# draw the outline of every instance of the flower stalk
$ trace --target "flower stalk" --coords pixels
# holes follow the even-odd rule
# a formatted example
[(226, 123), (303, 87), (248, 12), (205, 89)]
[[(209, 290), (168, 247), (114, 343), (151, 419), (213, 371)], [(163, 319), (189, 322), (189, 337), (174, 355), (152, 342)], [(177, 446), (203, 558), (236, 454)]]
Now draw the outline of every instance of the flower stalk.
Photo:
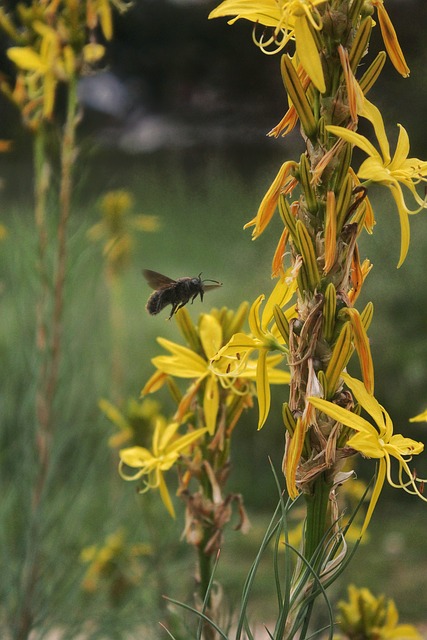
[[(369, 52), (369, 42), (375, 23), (372, 17), (375, 11), (389, 58), (400, 74), (407, 78), (409, 71), (383, 0), (330, 0), (260, 0), (251, 4), (237, 0), (224, 0), (209, 17), (231, 17), (230, 23), (242, 18), (254, 23), (254, 41), (264, 53), (281, 53), (280, 70), (288, 98), (288, 113), (269, 135), (286, 135), (298, 122), (305, 149), (298, 163), (286, 159), (254, 218), (247, 226), (255, 226), (254, 239), (264, 231), (278, 208), (284, 227), (273, 258), (273, 276), (291, 274), (296, 284), (294, 314), (287, 325), (276, 308), (274, 316), (280, 333), (286, 340), (291, 377), (289, 395), (283, 406), (286, 447), (283, 466), (289, 496), (293, 499), (302, 493), (306, 504), (305, 534), (301, 553), (321, 581), (343, 563), (345, 547), (336, 495), (338, 487), (352, 475), (341, 470), (345, 460), (356, 453), (380, 459), (377, 479), (361, 533), (365, 533), (386, 477), (391, 483), (423, 498), (418, 481), (409, 477), (409, 456), (422, 452), (422, 444), (393, 434), (391, 420), (374, 398), (374, 370), (367, 331), (372, 318), (372, 302), (361, 313), (354, 307), (371, 265), (369, 261), (361, 263), (357, 241), (364, 230), (372, 233), (375, 221), (367, 191), (375, 184), (386, 186), (395, 200), (401, 227), (400, 267), (409, 250), (409, 215), (425, 210), (427, 203), (417, 192), (416, 185), (427, 180), (427, 163), (409, 156), (409, 138), (401, 124), (396, 150), (392, 157), (380, 111), (365, 96), (379, 77), (385, 60), (384, 52), (377, 55), (357, 81), (359, 66)], [(357, 132), (360, 117), (371, 122), (379, 147)], [(354, 352), (358, 358), (362, 381), (350, 377), (346, 371)], [(357, 171), (352, 168), (352, 150), (357, 145), (367, 156)], [(290, 606), (286, 628), (294, 633), (299, 608)], [(399, 480), (393, 482), (390, 471), (391, 456), (399, 460)], [(411, 210), (403, 197), (402, 185), (406, 187), (417, 206)], [(375, 421), (375, 428), (358, 415), (364, 407)], [(213, 361), (231, 353), (233, 337)], [(327, 551), (335, 537), (335, 560)], [(304, 638), (308, 630), (307, 617), (300, 627)], [(258, 36), (260, 25), (266, 27), (262, 37)]]
[[(79, 122), (77, 88), (78, 80), (90, 66), (104, 55), (104, 47), (95, 43), (93, 33), (99, 22), (105, 39), (111, 38), (111, 8), (109, 0), (95, 5), (89, 0), (79, 3), (69, 0), (49, 3), (44, 1), (27, 7), (19, 3), (11, 13), (0, 7), (0, 26), (16, 44), (7, 50), (8, 57), (16, 67), (16, 76), (13, 86), (3, 82), (1, 89), (18, 109), (24, 125), (33, 134), (34, 202), (35, 227), (38, 239), (38, 263), (39, 287), (36, 305), (36, 345), (39, 357), (37, 378), (35, 444), (38, 460), (36, 477), (33, 489), (28, 540), (29, 544), (22, 582), (20, 610), (16, 616), (15, 639), (20, 640), (29, 637), (37, 614), (34, 596), (40, 560), (40, 527), (42, 520), (40, 512), (47, 489), (56, 419), (54, 413), (62, 355), (62, 332), (64, 305), (64, 290), (67, 271), (68, 245), (68, 227), (71, 211), (73, 183), (73, 171), (76, 155), (76, 131)], [(58, 180), (50, 181), (55, 165), (55, 151), (50, 147), (53, 137), (58, 141), (60, 164)], [(59, 84), (66, 88), (66, 107), (64, 116), (56, 105)], [(52, 224), (49, 218), (48, 199), (55, 209)], [(54, 256), (54, 269), (50, 267), (48, 255), (51, 248)]]

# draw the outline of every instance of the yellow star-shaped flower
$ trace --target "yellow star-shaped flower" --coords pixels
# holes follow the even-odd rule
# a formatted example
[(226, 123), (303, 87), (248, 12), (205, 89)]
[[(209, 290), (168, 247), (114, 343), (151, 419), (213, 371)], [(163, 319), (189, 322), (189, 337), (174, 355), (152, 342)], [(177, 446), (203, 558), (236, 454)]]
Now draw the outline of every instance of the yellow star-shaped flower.
[[(361, 180), (365, 180), (364, 187), (371, 182), (376, 182), (389, 188), (396, 203), (399, 215), (401, 228), (401, 248), (398, 266), (402, 264), (408, 252), (410, 236), (409, 222), (408, 215), (418, 212), (427, 207), (427, 201), (419, 196), (416, 190), (416, 185), (420, 182), (426, 182), (427, 176), (427, 162), (419, 159), (408, 157), (410, 148), (408, 135), (403, 126), (399, 124), (399, 136), (394, 155), (391, 158), (389, 145), (380, 111), (371, 103), (365, 99), (363, 109), (361, 114), (372, 122), (379, 145), (380, 151), (364, 136), (343, 127), (330, 125), (326, 127), (329, 132), (358, 147), (369, 156), (360, 166), (357, 175)], [(410, 210), (406, 204), (402, 189), (402, 185), (408, 188), (419, 207), (415, 210)]]
[[(249, 317), (250, 335), (241, 332), (234, 334), (227, 344), (219, 350), (213, 358), (211, 368), (218, 376), (227, 378), (238, 377), (250, 377), (255, 376), (259, 409), (258, 430), (263, 426), (268, 415), (270, 406), (270, 382), (287, 383), (291, 380), (288, 372), (273, 370), (274, 364), (281, 360), (288, 351), (285, 341), (275, 324), (270, 328), (274, 316), (273, 309), (277, 306), (281, 308), (290, 301), (296, 289), (296, 278), (288, 285), (284, 278), (278, 281), (266, 303), (261, 315), (261, 307), (266, 296), (260, 295), (251, 306)], [(255, 370), (253, 363), (249, 358), (255, 351), (259, 352)], [(279, 351), (279, 356), (268, 357), (270, 351)], [(295, 313), (294, 306), (289, 309), (289, 317)]]
[[(266, 40), (264, 34), (257, 43), (265, 53), (275, 53), (282, 50), (291, 39), (295, 40), (297, 55), (303, 67), (313, 83), (321, 93), (325, 92), (326, 88), (321, 61), (313, 31), (320, 31), (322, 27), (322, 20), (315, 6), (324, 4), (325, 0), (226, 0), (210, 13), (209, 18), (214, 18), (228, 16), (236, 16), (230, 20), (230, 25), (240, 18), (244, 18), (255, 23), (274, 28), (273, 36)], [(272, 46), (274, 47), (272, 51), (266, 48)]]
[[(159, 487), (161, 497), (164, 504), (172, 517), (176, 517), (168, 489), (162, 473), (169, 470), (177, 461), (180, 456), (206, 432), (207, 428), (197, 429), (184, 435), (178, 435), (179, 423), (166, 424), (164, 420), (158, 418), (154, 432), (151, 451), (144, 447), (136, 446), (119, 451), (120, 458), (119, 471), (124, 480), (137, 480), (146, 474), (147, 478), (145, 491)], [(124, 470), (125, 465), (132, 468), (139, 469), (132, 475), (128, 475)]]
[[(378, 402), (373, 395), (369, 394), (362, 382), (345, 373), (341, 375), (345, 383), (350, 389), (359, 405), (372, 417), (374, 424), (354, 413), (329, 401), (314, 397), (309, 397), (308, 401), (316, 408), (340, 423), (356, 431), (355, 435), (351, 436), (347, 443), (348, 447), (355, 449), (367, 457), (378, 459), (379, 463), (376, 481), (361, 534), (365, 532), (370, 520), (386, 478), (391, 486), (403, 489), (409, 493), (414, 494), (427, 502), (427, 498), (421, 493), (408, 464), (412, 456), (420, 454), (424, 448), (423, 444), (400, 434), (394, 434), (392, 421), (388, 413)], [(399, 470), (397, 483), (392, 477), (392, 457), (398, 461)]]
[[(206, 425), (210, 434), (214, 434), (219, 406), (219, 392), (217, 376), (209, 369), (210, 359), (222, 346), (222, 328), (215, 316), (208, 314), (203, 314), (199, 324), (199, 335), (204, 357), (191, 349), (161, 337), (157, 338), (158, 343), (171, 354), (153, 357), (152, 362), (157, 371), (147, 383), (141, 394), (150, 393), (152, 385), (158, 378), (158, 372), (178, 378), (193, 379), (194, 382), (190, 390), (192, 398), (205, 380), (203, 399), (203, 407)], [(155, 385), (155, 390), (159, 387)]]

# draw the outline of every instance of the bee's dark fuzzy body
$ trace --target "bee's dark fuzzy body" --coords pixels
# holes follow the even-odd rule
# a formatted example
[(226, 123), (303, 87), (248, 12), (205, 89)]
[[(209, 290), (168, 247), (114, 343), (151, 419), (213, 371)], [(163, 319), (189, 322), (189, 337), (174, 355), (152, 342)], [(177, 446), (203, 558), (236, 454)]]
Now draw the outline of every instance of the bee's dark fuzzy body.
[[(222, 283), (212, 280), (201, 280), (201, 273), (197, 278), (185, 277), (174, 280), (157, 272), (149, 270), (144, 270), (144, 275), (149, 285), (155, 290), (148, 299), (146, 307), (147, 311), (152, 315), (157, 315), (165, 306), (172, 305), (172, 307), (169, 319), (181, 308), (186, 305), (189, 301), (193, 302), (197, 296), (200, 296), (202, 302), (205, 291), (221, 286)], [(205, 285), (205, 281), (215, 283)]]
[(182, 278), (177, 280), (174, 284), (167, 286), (153, 292), (149, 298), (146, 307), (148, 312), (153, 315), (158, 314), (162, 309), (170, 304), (172, 307), (170, 318), (180, 308), (187, 304), (191, 300), (192, 303), (199, 294), (202, 301), (204, 292), (202, 281), (198, 278)]

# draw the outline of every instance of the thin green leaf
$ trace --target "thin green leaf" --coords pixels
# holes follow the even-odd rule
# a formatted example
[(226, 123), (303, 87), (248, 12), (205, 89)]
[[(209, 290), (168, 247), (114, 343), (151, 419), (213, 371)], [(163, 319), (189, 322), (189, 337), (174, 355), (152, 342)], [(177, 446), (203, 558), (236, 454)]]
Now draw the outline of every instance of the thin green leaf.
[(193, 613), (201, 618), (206, 622), (211, 625), (220, 636), (224, 640), (229, 640), (227, 636), (209, 617), (200, 611), (191, 606), (187, 604), (174, 599), (170, 598), (166, 596), (163, 596), (167, 601), (180, 607)]
[[(219, 559), (220, 551), (218, 551), (212, 571), (210, 577), (203, 603), (202, 608), (202, 613), (205, 613), (209, 603), (211, 591), (213, 586), (215, 573), (218, 565)], [(203, 631), (203, 620), (200, 618), (197, 633), (197, 640), (201, 640)]]

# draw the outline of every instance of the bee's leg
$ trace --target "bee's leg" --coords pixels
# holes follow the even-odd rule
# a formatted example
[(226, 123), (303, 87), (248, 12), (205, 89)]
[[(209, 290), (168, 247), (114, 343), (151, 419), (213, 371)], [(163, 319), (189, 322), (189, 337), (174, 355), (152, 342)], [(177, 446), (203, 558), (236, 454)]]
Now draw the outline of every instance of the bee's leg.
[(171, 318), (173, 314), (180, 310), (182, 308), (187, 304), (188, 300), (187, 301), (176, 303), (173, 305), (170, 317)]
[(170, 320), (174, 314), (175, 314), (179, 307), (179, 303), (176, 302), (172, 304), (172, 306), (170, 314), (168, 318)]

